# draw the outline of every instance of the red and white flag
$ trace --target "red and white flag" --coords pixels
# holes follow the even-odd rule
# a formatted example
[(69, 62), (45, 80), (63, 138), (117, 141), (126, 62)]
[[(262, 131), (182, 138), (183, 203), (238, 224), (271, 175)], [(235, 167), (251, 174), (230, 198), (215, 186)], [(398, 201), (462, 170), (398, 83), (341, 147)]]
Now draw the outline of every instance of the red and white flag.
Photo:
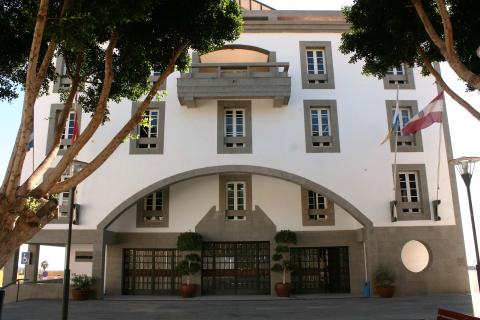
[(413, 117), (410, 120), (404, 127), (402, 131), (404, 135), (413, 134), (420, 130), (428, 127), (436, 122), (440, 123), (442, 122), (444, 101), (444, 93), (443, 91), (435, 97), (426, 107)]

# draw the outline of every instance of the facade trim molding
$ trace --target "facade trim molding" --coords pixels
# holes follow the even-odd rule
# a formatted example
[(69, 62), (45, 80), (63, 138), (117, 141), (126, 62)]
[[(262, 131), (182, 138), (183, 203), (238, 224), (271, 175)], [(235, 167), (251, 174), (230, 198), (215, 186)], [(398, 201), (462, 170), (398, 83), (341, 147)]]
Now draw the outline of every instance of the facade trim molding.
[(248, 173), (258, 175), (267, 176), (280, 179), (294, 183), (321, 194), (328, 198), (348, 212), (348, 213), (368, 230), (373, 230), (373, 222), (355, 206), (347, 200), (333, 191), (313, 181), (298, 175), (281, 170), (259, 166), (245, 165), (222, 165), (220, 166), (214, 166), (195, 169), (176, 174), (158, 181), (144, 188), (122, 202), (114, 209), (99, 223), (97, 228), (100, 230), (106, 229), (122, 215), (124, 211), (136, 203), (138, 199), (156, 190), (164, 188), (172, 184), (204, 176), (229, 173)]

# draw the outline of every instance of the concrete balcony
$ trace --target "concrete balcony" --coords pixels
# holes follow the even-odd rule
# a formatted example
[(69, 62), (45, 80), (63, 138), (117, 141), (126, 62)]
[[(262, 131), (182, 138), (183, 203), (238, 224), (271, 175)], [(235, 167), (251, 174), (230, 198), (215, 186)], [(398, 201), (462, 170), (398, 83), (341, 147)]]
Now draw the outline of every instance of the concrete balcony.
[(272, 99), (274, 107), (280, 107), (288, 104), (291, 91), (291, 78), (288, 76), (289, 62), (243, 62), (241, 63), (193, 63), (189, 73), (182, 74), (177, 83), (178, 98), (181, 104), (190, 107), (196, 107), (196, 101), (200, 99)]

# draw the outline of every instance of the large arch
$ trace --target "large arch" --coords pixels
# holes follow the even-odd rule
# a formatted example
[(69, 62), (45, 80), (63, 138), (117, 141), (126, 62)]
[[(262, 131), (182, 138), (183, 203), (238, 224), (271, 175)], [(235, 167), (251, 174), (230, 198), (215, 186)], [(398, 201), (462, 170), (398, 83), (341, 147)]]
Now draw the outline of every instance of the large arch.
[(291, 182), (302, 186), (310, 190), (320, 193), (333, 201), (338, 205), (344, 209), (354, 218), (368, 230), (373, 230), (373, 222), (353, 205), (348, 201), (336, 193), (310, 180), (295, 174), (280, 170), (265, 167), (248, 165), (221, 165), (190, 170), (170, 176), (148, 186), (134, 194), (119, 205), (106, 216), (98, 225), (98, 229), (104, 230), (120, 217), (121, 214), (139, 199), (154, 191), (176, 183), (199, 177), (225, 173), (248, 173), (276, 178)]

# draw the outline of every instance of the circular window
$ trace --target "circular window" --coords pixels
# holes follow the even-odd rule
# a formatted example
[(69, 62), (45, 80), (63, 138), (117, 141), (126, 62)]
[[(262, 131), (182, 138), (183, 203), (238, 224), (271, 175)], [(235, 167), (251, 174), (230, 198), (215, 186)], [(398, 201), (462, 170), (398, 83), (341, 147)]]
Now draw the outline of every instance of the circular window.
[(416, 273), (423, 271), (427, 266), (430, 260), (430, 256), (428, 250), (424, 244), (419, 241), (415, 240), (411, 240), (406, 243), (403, 247), (401, 253), (401, 259), (405, 267), (410, 271)]

